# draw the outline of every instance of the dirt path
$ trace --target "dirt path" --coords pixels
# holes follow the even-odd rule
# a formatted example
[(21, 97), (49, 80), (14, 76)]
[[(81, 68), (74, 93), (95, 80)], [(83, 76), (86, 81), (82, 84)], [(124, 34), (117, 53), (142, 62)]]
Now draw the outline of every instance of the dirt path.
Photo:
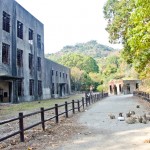
[[(48, 122), (46, 131), (42, 131), (40, 126), (34, 129), (27, 132), (25, 136), (25, 142), (21, 143), (19, 141), (19, 137), (16, 137), (17, 141), (15, 140), (7, 140), (0, 144), (0, 149), (9, 150), (43, 150), (41, 149), (48, 150), (150, 150), (150, 143), (145, 143), (144, 141), (150, 139), (150, 121), (146, 124), (140, 123), (128, 124), (124, 121), (118, 121), (117, 118), (119, 113), (122, 112), (124, 116), (128, 111), (135, 111), (136, 115), (142, 115), (146, 113), (150, 112), (150, 103), (149, 103), (131, 95), (121, 96), (116, 96), (108, 97), (100, 101), (93, 104), (86, 110), (73, 116), (68, 119), (62, 119), (58, 125), (54, 123)], [(116, 119), (111, 120), (107, 114), (113, 113), (116, 117)], [(140, 105), (140, 108), (136, 108), (137, 105)]]
[[(127, 150), (125, 149), (132, 150), (150, 150), (150, 143), (144, 143), (145, 139), (150, 139), (150, 122), (146, 123), (148, 124), (138, 123), (132, 124), (128, 124), (124, 121), (118, 121), (117, 118), (120, 111), (124, 114), (132, 110), (138, 115), (142, 115), (145, 113), (150, 112), (150, 109), (148, 104), (131, 95), (126, 95), (128, 96), (115, 96), (109, 97), (91, 106), (91, 108), (89, 109), (80, 116), (78, 123), (82, 125), (87, 127), (70, 140), (66, 142), (61, 146), (56, 148), (58, 150)], [(111, 120), (108, 116), (109, 112), (115, 115), (116, 119)], [(49, 150), (51, 148), (49, 147), (45, 147), (45, 150)], [(136, 105), (140, 105), (140, 108), (136, 108)]]

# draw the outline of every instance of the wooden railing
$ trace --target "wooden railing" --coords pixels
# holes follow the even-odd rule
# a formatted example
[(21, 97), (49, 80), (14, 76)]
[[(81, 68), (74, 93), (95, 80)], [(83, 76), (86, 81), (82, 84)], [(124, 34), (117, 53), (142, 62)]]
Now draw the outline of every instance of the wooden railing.
[(150, 94), (142, 91), (135, 91), (134, 90), (133, 95), (136, 96), (140, 97), (148, 101), (149, 103), (150, 101)]
[[(5, 140), (16, 135), (20, 134), (20, 141), (23, 142), (24, 142), (24, 131), (28, 130), (32, 128), (41, 124), (43, 130), (45, 130), (45, 122), (49, 121), (54, 119), (56, 123), (59, 123), (59, 116), (64, 115), (67, 119), (69, 116), (69, 112), (72, 112), (72, 114), (75, 114), (76, 111), (80, 112), (80, 111), (85, 109), (85, 107), (87, 107), (92, 103), (94, 103), (102, 99), (103, 98), (108, 96), (108, 93), (98, 93), (100, 94), (95, 94), (88, 96), (85, 93), (85, 99), (83, 96), (82, 100), (72, 100), (72, 102), (67, 102), (67, 101), (63, 104), (59, 105), (57, 104), (56, 103), (54, 107), (44, 109), (43, 107), (38, 111), (32, 113), (26, 114), (24, 116), (23, 112), (20, 112), (18, 116), (18, 117), (13, 118), (8, 120), (1, 121), (0, 124), (1, 125), (2, 125), (16, 121), (20, 122), (19, 123), (18, 126), (18, 131), (14, 132), (13, 133), (1, 138), (0, 137), (0, 142)], [(25, 118), (36, 115), (39, 114), (40, 116), (40, 121), (34, 124), (27, 127), (24, 127), (24, 118)], [(53, 111), (53, 115), (54, 114), (52, 117), (45, 119), (45, 112), (49, 112), (47, 111)], [(59, 114), (59, 109), (60, 107), (64, 107), (64, 111), (60, 113)]]

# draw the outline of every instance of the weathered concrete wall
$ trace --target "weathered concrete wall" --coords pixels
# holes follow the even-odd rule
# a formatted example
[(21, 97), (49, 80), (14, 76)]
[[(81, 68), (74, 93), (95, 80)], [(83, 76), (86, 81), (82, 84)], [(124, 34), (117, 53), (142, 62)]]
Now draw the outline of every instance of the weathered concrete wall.
[[(125, 94), (132, 94), (134, 90), (135, 92), (136, 88), (136, 84), (140, 84), (141, 82), (141, 80), (113, 80), (109, 82), (109, 92), (108, 90), (109, 94), (118, 94), (116, 95)], [(110, 91), (110, 86), (112, 87), (112, 91)]]
[[(45, 73), (44, 88), (46, 89), (47, 93), (45, 93), (44, 98), (48, 98), (47, 97), (50, 93), (51, 97), (55, 97), (54, 98), (66, 95), (69, 95), (71, 91), (70, 80), (70, 69), (59, 64), (54, 62), (47, 59), (45, 59), (45, 69), (46, 69)], [(64, 90), (61, 91), (61, 85), (66, 90), (62, 91)], [(54, 83), (54, 92), (52, 92), (52, 87)], [(67, 91), (67, 87), (68, 85), (68, 89)], [(61, 93), (59, 92), (63, 92)]]
[[(10, 31), (9, 33), (3, 30), (2, 25), (3, 19), (2, 21), (3, 16), (0, 17), (0, 47), (2, 47), (2, 43), (6, 43), (6, 44), (10, 45), (10, 50), (9, 54), (10, 58), (10, 63), (6, 65), (0, 61), (0, 80), (3, 81), (3, 76), (5, 76), (5, 81), (11, 83), (9, 82), (13, 83), (6, 86), (8, 87), (4, 89), (9, 89), (11, 97), (11, 102), (18, 102), (35, 100), (42, 99), (48, 99), (52, 97), (57, 97), (66, 95), (70, 93), (70, 69), (51, 61), (44, 58), (44, 25), (37, 19), (33, 16), (19, 4), (13, 0), (0, 0), (0, 14), (4, 15), (3, 14), (3, 10), (10, 15)], [(17, 38), (17, 21), (23, 23), (23, 39)], [(17, 49), (23, 50), (23, 66), (17, 66)], [(34, 94), (30, 96), (29, 89), (29, 82), (30, 78), (34, 80)], [(19, 77), (22, 81), (22, 86), (23, 94), (20, 96), (18, 96), (18, 88), (17, 84)], [(29, 69), (29, 53), (33, 55), (33, 65), (32, 69)], [(42, 81), (42, 94), (40, 97), (38, 94), (38, 81)], [(37, 59), (39, 56), (41, 59), (41, 69), (42, 70), (38, 71), (37, 66)], [(41, 35), (41, 48), (38, 48), (37, 43), (37, 35)], [(29, 28), (33, 30), (33, 40), (29, 40)], [(53, 69), (55, 75), (57, 69), (58, 76), (52, 75), (51, 73)], [(2, 60), (2, 51), (0, 48), (0, 60)], [(52, 94), (52, 87), (54, 84), (54, 91)], [(66, 90), (67, 88), (68, 86), (68, 90)], [(60, 76), (61, 71), (61, 78)], [(64, 73), (64, 78), (63, 76)], [(66, 76), (67, 73), (67, 78)]]

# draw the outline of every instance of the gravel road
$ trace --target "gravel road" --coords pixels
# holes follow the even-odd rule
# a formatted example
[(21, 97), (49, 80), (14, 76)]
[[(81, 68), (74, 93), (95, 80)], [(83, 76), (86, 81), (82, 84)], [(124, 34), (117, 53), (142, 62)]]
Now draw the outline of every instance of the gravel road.
[[(79, 133), (76, 133), (75, 136), (68, 141), (64, 143), (59, 147), (55, 148), (58, 150), (150, 150), (150, 143), (145, 143), (145, 140), (150, 140), (150, 122), (146, 123), (148, 124), (138, 123), (132, 124), (128, 124), (124, 121), (118, 121), (117, 119), (120, 112), (125, 116), (126, 113), (130, 111), (135, 111), (136, 115), (142, 115), (146, 113), (150, 112), (150, 108), (148, 104), (144, 101), (143, 101), (138, 98), (131, 95), (124, 95), (120, 96), (112, 96), (104, 99), (90, 106), (87, 111), (83, 112), (79, 117), (78, 121), (79, 125), (83, 125), (86, 128)], [(108, 114), (113, 113), (116, 117), (116, 119), (110, 119), (108, 115)], [(45, 150), (49, 150), (51, 148), (49, 147), (45, 147)], [(140, 108), (136, 108), (137, 105), (140, 105)]]

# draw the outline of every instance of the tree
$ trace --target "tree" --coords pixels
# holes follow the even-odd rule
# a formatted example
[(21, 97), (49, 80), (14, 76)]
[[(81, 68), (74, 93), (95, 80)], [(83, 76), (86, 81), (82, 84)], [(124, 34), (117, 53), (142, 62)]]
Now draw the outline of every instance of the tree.
[(128, 63), (132, 63), (133, 65), (139, 73), (143, 72), (143, 69), (146, 73), (150, 62), (150, 16), (149, 18), (150, 10), (150, 0), (108, 0), (104, 7), (104, 15), (108, 22), (106, 30), (108, 31), (111, 44), (112, 43), (122, 43), (124, 47), (124, 49), (122, 55), (126, 60)]
[(80, 69), (81, 70), (83, 70), (87, 72), (87, 73), (92, 72), (98, 72), (98, 66), (96, 62), (92, 57), (80, 55), (81, 54), (71, 53), (73, 54), (68, 54), (63, 56), (59, 61), (60, 63), (68, 67), (73, 68), (71, 67), (76, 67)]
[(72, 67), (74, 68), (71, 68), (71, 76), (72, 86), (75, 91), (80, 90), (81, 82), (81, 78), (84, 72), (85, 71), (83, 71), (76, 67)]

